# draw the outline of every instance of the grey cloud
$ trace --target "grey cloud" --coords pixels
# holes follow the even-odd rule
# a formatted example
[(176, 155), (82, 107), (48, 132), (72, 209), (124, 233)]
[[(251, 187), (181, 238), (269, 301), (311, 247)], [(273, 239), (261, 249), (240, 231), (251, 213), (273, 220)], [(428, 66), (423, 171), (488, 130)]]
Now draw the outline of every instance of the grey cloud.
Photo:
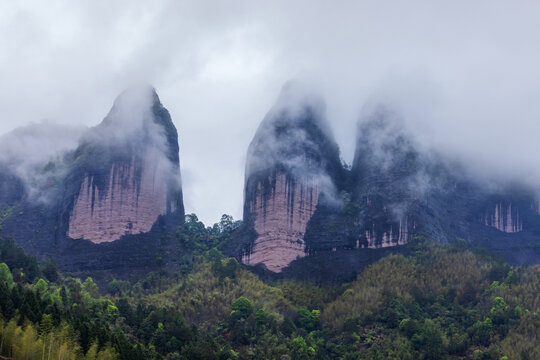
[(290, 78), (308, 79), (327, 102), (327, 117), (346, 160), (351, 161), (354, 152), (355, 126), (362, 107), (374, 96), (391, 95), (400, 106), (405, 121), (422, 143), (466, 162), (470, 171), (502, 178), (510, 174), (533, 184), (540, 183), (539, 145), (538, 141), (540, 110), (536, 100), (540, 95), (540, 51), (536, 44), (540, 26), (536, 18), (540, 7), (537, 2), (477, 1), (430, 2), (416, 1), (385, 3), (376, 0), (332, 2), (303, 0), (292, 2), (214, 1), (210, 3), (198, 1), (104, 1), (78, 2), (55, 0), (44, 3), (36, 0), (22, 3), (4, 1), (0, 6), (0, 134), (44, 118), (54, 118), (60, 123), (94, 126), (106, 115), (117, 93), (134, 83), (144, 81), (155, 86), (179, 131), (183, 173), (194, 175), (185, 179), (184, 189), (187, 212), (195, 210), (204, 222), (216, 222), (223, 212), (241, 217), (242, 189), (246, 149), (259, 123), (270, 108), (282, 84)]
[(30, 196), (34, 199), (40, 201), (49, 201), (48, 193), (43, 191), (49, 181), (62, 177), (65, 172), (64, 154), (76, 148), (80, 137), (87, 128), (83, 126), (73, 126), (63, 125), (51, 122), (40, 122), (15, 129), (0, 138), (0, 163), (22, 180)]
[(153, 173), (166, 176), (167, 183), (177, 189), (181, 187), (181, 178), (176, 162), (176, 154), (172, 154), (174, 144), (168, 144), (168, 118), (159, 118), (164, 114), (159, 115), (154, 112), (159, 104), (159, 97), (154, 88), (147, 84), (137, 84), (123, 91), (116, 99), (109, 113), (101, 123), (83, 135), (80, 144), (88, 143), (94, 147), (109, 149), (114, 149), (114, 152), (122, 154), (123, 149), (128, 156), (136, 155), (143, 157), (139, 160), (146, 160), (155, 168)]
[(336, 187), (328, 173), (328, 158), (333, 159), (332, 154), (325, 154), (328, 144), (319, 143), (319, 132), (330, 141), (334, 141), (332, 133), (326, 119), (324, 101), (314, 90), (311, 86), (299, 81), (289, 81), (284, 85), (276, 102), (266, 115), (259, 127), (252, 142), (249, 147), (246, 170), (246, 177), (262, 171), (272, 170), (277, 166), (292, 174), (295, 178), (317, 187), (325, 194), (327, 201), (339, 204)]

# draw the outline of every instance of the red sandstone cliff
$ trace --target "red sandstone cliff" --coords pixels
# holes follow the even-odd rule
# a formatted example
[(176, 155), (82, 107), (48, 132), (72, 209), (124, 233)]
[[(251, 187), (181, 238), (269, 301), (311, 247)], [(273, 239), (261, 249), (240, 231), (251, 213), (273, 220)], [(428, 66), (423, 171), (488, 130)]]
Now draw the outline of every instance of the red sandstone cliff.
[(72, 238), (82, 238), (96, 243), (109, 242), (119, 239), (121, 236), (149, 232), (160, 215), (175, 214), (179, 222), (183, 217), (183, 209), (179, 167), (177, 133), (167, 111), (163, 107), (152, 88), (143, 88), (125, 92), (118, 98), (106, 119), (85, 138), (76, 153), (76, 165), (71, 176), (74, 189), (74, 195), (67, 228), (67, 235)]
[(305, 237), (308, 224), (321, 202), (323, 194), (327, 200), (334, 195), (334, 185), (331, 174), (333, 167), (341, 169), (339, 158), (339, 151), (329, 132), (329, 128), (323, 116), (324, 107), (318, 97), (304, 93), (293, 84), (286, 84), (277, 103), (262, 122), (248, 150), (244, 210), (244, 225), (249, 228), (251, 234), (242, 251), (241, 261), (249, 265), (264, 264), (270, 271), (279, 272), (297, 258), (307, 255)]
[(299, 181), (289, 177), (284, 173), (274, 173), (269, 180), (272, 185), (271, 193), (265, 194), (262, 184), (258, 185), (254, 196), (254, 200), (250, 205), (250, 210), (254, 218), (254, 229), (258, 235), (250, 252), (245, 253), (241, 261), (246, 264), (264, 263), (270, 271), (279, 272), (297, 258), (306, 256), (304, 237), (307, 225), (317, 206), (320, 190), (315, 178), (307, 178)]

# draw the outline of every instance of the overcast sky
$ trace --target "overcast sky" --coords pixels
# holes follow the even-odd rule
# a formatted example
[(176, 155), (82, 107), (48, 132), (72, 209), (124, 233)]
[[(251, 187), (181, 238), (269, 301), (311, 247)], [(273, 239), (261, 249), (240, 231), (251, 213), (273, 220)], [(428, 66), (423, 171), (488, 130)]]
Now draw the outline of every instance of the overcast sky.
[(0, 0), (0, 135), (18, 126), (45, 120), (71, 124), (97, 125), (105, 116), (117, 94), (133, 83), (145, 82), (153, 85), (171, 114), (180, 136), (180, 151), (186, 211), (197, 213), (206, 224), (216, 223), (223, 212), (241, 218), (245, 158), (247, 147), (258, 125), (275, 100), (283, 83), (292, 78), (309, 81), (327, 101), (327, 116), (346, 162), (352, 162), (356, 125), (365, 104), (379, 101), (390, 102), (401, 111), (407, 123), (424, 143), (468, 160), (477, 169), (499, 175), (512, 174), (540, 184), (540, 20), (540, 5), (535, 1), (252, 1), (100, 1), (18, 1)]

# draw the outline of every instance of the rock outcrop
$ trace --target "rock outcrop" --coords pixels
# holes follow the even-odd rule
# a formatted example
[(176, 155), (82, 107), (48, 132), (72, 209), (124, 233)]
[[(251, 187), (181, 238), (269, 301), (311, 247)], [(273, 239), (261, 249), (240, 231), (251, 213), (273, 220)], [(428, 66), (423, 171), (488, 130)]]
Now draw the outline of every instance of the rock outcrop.
[[(487, 249), (513, 263), (540, 263), (540, 205), (538, 191), (519, 182), (481, 181), (467, 174), (463, 167), (417, 145), (413, 135), (392, 111), (380, 106), (362, 118), (358, 130), (356, 151), (351, 170), (341, 162), (338, 149), (325, 118), (322, 99), (290, 82), (283, 89), (277, 102), (261, 123), (248, 149), (246, 168), (243, 224), (233, 234), (222, 250), (255, 270), (272, 277), (292, 276), (315, 280), (348, 281), (370, 263), (392, 252), (407, 253), (416, 239), (458, 243)], [(169, 114), (151, 87), (141, 87), (123, 92), (101, 124), (89, 130), (72, 129), (62, 137), (56, 127), (28, 127), (0, 139), (0, 212), (0, 235), (11, 238), (31, 252), (56, 256), (59, 266), (69, 271), (121, 271), (128, 272), (170, 265), (192, 250), (178, 242), (173, 231), (184, 219), (179, 161), (178, 135)], [(34, 154), (40, 147), (49, 150)]]
[(359, 206), (357, 222), (359, 226), (358, 247), (377, 248), (394, 246), (406, 244), (415, 230), (416, 216), (415, 211), (425, 190), (420, 183), (424, 165), (420, 155), (414, 148), (411, 141), (406, 135), (400, 122), (390, 110), (380, 107), (363, 119), (358, 126), (357, 145), (352, 169), (353, 187), (353, 199)]
[(483, 217), (483, 223), (487, 226), (493, 227), (502, 232), (509, 233), (515, 233), (523, 231), (523, 221), (521, 217), (520, 219), (519, 208), (514, 207), (513, 209), (511, 203), (505, 204), (503, 202), (499, 202), (492, 207)]
[(436, 241), (451, 242), (462, 239), (473, 246), (482, 246), (504, 256), (512, 262), (519, 262), (529, 256), (526, 249), (534, 243), (540, 228), (540, 218), (536, 211), (534, 191), (523, 184), (492, 181), (489, 185), (469, 175), (459, 164), (445, 160), (441, 155), (424, 151), (418, 146), (395, 114), (385, 108), (378, 108), (360, 122), (355, 156), (351, 174), (353, 189), (353, 201), (358, 207), (356, 222), (358, 237), (357, 248), (384, 248), (406, 244), (417, 237)]
[(244, 228), (240, 233), (247, 234), (242, 241), (241, 261), (247, 265), (264, 264), (271, 272), (279, 272), (297, 258), (304, 257), (307, 253), (304, 237), (308, 223), (318, 207), (331, 201), (335, 194), (335, 172), (340, 170), (339, 151), (330, 133), (324, 115), (324, 105), (317, 96), (307, 93), (296, 84), (288, 83), (284, 87), (276, 104), (265, 117), (248, 149), (246, 171), (244, 213)]
[(317, 206), (320, 193), (319, 185), (315, 179), (308, 177), (301, 179), (297, 179), (282, 172), (276, 172), (268, 177), (269, 186), (259, 182), (253, 200), (249, 205), (249, 211), (253, 217), (254, 226), (257, 236), (252, 247), (243, 254), (242, 262), (248, 265), (262, 263), (266, 265), (269, 270), (277, 272), (297, 258), (306, 255), (304, 236), (307, 225)]
[(384, 107), (378, 107), (361, 121), (358, 128), (357, 146), (351, 174), (354, 201), (358, 206), (358, 247), (379, 248), (403, 245), (418, 236), (438, 241), (453, 241), (459, 237), (472, 243), (489, 234), (494, 245), (500, 239), (488, 231), (493, 228), (505, 234), (515, 234), (523, 231), (525, 218), (531, 219), (532, 223), (539, 223), (540, 219), (532, 215), (534, 196), (528, 191), (517, 185), (492, 187), (466, 175), (466, 171), (458, 164), (444, 161), (440, 155), (421, 151), (396, 114)]
[(73, 204), (69, 216), (67, 234), (70, 238), (81, 238), (97, 243), (114, 241), (125, 235), (132, 235), (150, 231), (160, 215), (174, 215), (180, 222), (184, 214), (179, 165), (177, 134), (168, 112), (161, 104), (155, 91), (150, 86), (125, 91), (116, 101), (111, 111), (104, 121), (83, 138), (82, 145), (75, 151), (73, 172), (68, 177), (71, 187), (76, 186), (72, 199), (66, 199)]
[[(19, 129), (8, 135), (2, 145), (14, 153), (6, 159), (0, 158), (0, 189), (4, 190), (0, 196), (0, 235), (12, 238), (30, 252), (54, 256), (61, 268), (73, 271), (84, 269), (125, 269), (139, 266), (149, 268), (159, 249), (160, 236), (166, 236), (184, 220), (179, 161), (178, 135), (170, 116), (151, 87), (144, 86), (126, 91), (117, 98), (111, 110), (102, 123), (92, 129), (67, 128), (60, 137), (60, 125), (38, 124)], [(142, 255), (130, 248), (131, 244), (141, 249)], [(25, 148), (15, 152), (19, 144), (25, 144)], [(143, 257), (149, 264), (141, 264)]]
[(540, 233), (540, 209), (535, 190), (521, 184), (492, 181), (488, 184), (469, 175), (462, 165), (439, 154), (425, 150), (417, 144), (415, 137), (395, 113), (385, 107), (374, 107), (359, 123), (355, 156), (350, 170), (341, 164), (338, 148), (329, 135), (330, 131), (319, 110), (319, 102), (300, 100), (285, 89), (278, 104), (266, 116), (249, 147), (246, 170), (244, 224), (233, 236), (225, 251), (264, 274), (268, 274), (260, 264), (276, 276), (299, 276), (318, 281), (326, 278), (351, 280), (364, 266), (392, 251), (406, 254), (409, 243), (419, 239), (446, 242), (467, 243), (474, 247), (482, 247), (504, 257), (511, 263), (540, 262), (537, 240)]

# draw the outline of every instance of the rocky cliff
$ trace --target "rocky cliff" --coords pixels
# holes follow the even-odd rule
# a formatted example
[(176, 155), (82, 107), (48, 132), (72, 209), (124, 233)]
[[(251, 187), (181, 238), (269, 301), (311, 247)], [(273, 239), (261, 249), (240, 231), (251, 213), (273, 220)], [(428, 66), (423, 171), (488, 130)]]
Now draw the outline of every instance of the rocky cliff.
[(307, 253), (304, 237), (308, 223), (318, 208), (331, 202), (336, 192), (336, 174), (340, 173), (341, 167), (338, 149), (330, 133), (324, 115), (324, 105), (318, 97), (305, 91), (297, 84), (290, 83), (285, 85), (276, 104), (262, 121), (248, 150), (246, 169), (244, 213), (244, 225), (240, 232), (241, 261), (247, 265), (264, 264), (270, 271), (279, 272), (297, 258), (304, 257)]
[[(248, 149), (244, 195), (244, 221), (223, 247), (225, 253), (269, 276), (289, 276), (337, 281), (350, 280), (366, 265), (392, 252), (407, 253), (416, 239), (450, 242), (486, 249), (513, 263), (540, 263), (540, 203), (537, 190), (518, 181), (480, 180), (468, 174), (464, 167), (418, 145), (414, 137), (414, 129), (407, 129), (397, 114), (385, 107), (375, 107), (361, 118), (352, 168), (343, 165), (326, 119), (323, 100), (297, 84), (289, 83), (283, 89), (278, 100), (262, 121)], [(92, 129), (64, 131), (54, 127), (27, 128), (0, 139), (0, 235), (10, 237), (31, 252), (56, 256), (59, 266), (70, 271), (91, 271), (95, 269), (130, 272), (143, 268), (150, 271), (154, 265), (177, 261), (189, 250), (175, 238), (174, 230), (184, 219), (179, 161), (178, 135), (169, 114), (151, 87), (128, 90), (118, 97), (102, 123)], [(60, 134), (71, 134), (63, 140)]]
[(357, 135), (357, 145), (352, 169), (353, 187), (353, 199), (359, 205), (359, 209), (357, 221), (360, 226), (358, 243), (359, 247), (376, 248), (407, 244), (411, 234), (415, 232), (416, 220), (414, 210), (418, 205), (424, 190), (418, 187), (423, 168), (422, 160), (409, 139), (405, 134), (401, 123), (390, 110), (380, 107), (360, 122)]
[[(396, 113), (384, 106), (374, 107), (362, 117), (358, 126), (356, 151), (351, 170), (341, 165), (336, 144), (327, 136), (313, 136), (313, 129), (319, 134), (329, 134), (327, 127), (317, 119), (317, 112), (305, 105), (292, 112), (272, 110), (263, 122), (249, 148), (246, 172), (244, 226), (237, 231), (226, 251), (248, 265), (264, 264), (266, 268), (254, 266), (261, 274), (300, 277), (313, 280), (350, 280), (366, 265), (391, 252), (407, 253), (410, 242), (420, 239), (447, 242), (465, 241), (469, 246), (485, 248), (515, 263), (540, 261), (537, 243), (540, 236), (540, 218), (535, 190), (518, 183), (492, 182), (488, 184), (469, 175), (462, 165), (417, 145), (413, 135)], [(328, 183), (332, 184), (332, 191), (323, 190)]]
[(176, 215), (179, 222), (184, 214), (183, 208), (179, 166), (177, 134), (168, 112), (161, 104), (155, 91), (149, 88), (127, 90), (117, 99), (111, 111), (102, 123), (83, 138), (83, 142), (75, 152), (73, 172), (68, 176), (71, 188), (76, 187), (73, 197), (66, 200), (73, 203), (69, 215), (67, 235), (72, 238), (82, 238), (97, 243), (114, 241), (122, 236), (148, 232), (160, 215)]
[(523, 231), (523, 221), (519, 213), (519, 208), (513, 207), (511, 203), (506, 204), (501, 201), (501, 202), (494, 204), (490, 210), (486, 212), (483, 217), (483, 221), (484, 225), (493, 227), (502, 232), (509, 233), (515, 233)]
[(446, 161), (443, 156), (421, 149), (395, 113), (383, 107), (378, 107), (362, 120), (358, 126), (357, 146), (351, 176), (354, 185), (353, 198), (358, 205), (359, 243), (369, 248), (376, 248), (402, 245), (418, 236), (438, 241), (453, 241), (458, 238), (464, 239), (473, 244), (482, 244), (494, 249), (511, 245), (527, 246), (533, 237), (540, 220), (534, 213), (535, 196), (533, 190), (521, 184), (511, 184), (493, 181), (491, 185), (467, 175), (467, 171), (457, 163)]
[[(28, 250), (38, 254), (47, 254), (57, 257), (58, 264), (69, 270), (94, 267), (110, 268), (141, 265), (131, 262), (131, 258), (140, 260), (140, 256), (124, 256), (131, 251), (129, 242), (141, 244), (146, 241), (144, 255), (151, 264), (159, 249), (156, 243), (161, 233), (175, 229), (184, 219), (179, 160), (178, 135), (170, 116), (152, 87), (143, 86), (126, 90), (116, 99), (112, 108), (101, 124), (84, 132), (64, 143), (73, 147), (47, 146), (45, 142), (36, 138), (36, 134), (46, 134), (51, 139), (51, 131), (28, 129), (8, 136), (35, 145), (25, 157), (35, 160), (21, 166), (0, 158), (0, 164), (6, 171), (0, 175), (0, 187), (7, 192), (0, 196), (0, 222), (2, 235), (11, 237)], [(46, 149), (56, 149), (54, 154), (36, 157), (40, 144), (45, 144)], [(112, 242), (120, 246), (104, 246)]]
[(483, 247), (506, 258), (509, 262), (540, 261), (535, 244), (540, 235), (540, 217), (536, 209), (537, 197), (535, 190), (517, 181), (492, 179), (488, 182), (475, 178), (458, 163), (450, 161), (442, 155), (421, 148), (396, 115), (385, 108), (378, 108), (362, 120), (358, 128), (357, 147), (351, 175), (353, 186), (353, 200), (358, 206), (358, 228), (359, 244), (369, 248), (379, 248), (403, 245), (417, 237), (438, 241), (451, 242), (464, 240), (472, 247)]

